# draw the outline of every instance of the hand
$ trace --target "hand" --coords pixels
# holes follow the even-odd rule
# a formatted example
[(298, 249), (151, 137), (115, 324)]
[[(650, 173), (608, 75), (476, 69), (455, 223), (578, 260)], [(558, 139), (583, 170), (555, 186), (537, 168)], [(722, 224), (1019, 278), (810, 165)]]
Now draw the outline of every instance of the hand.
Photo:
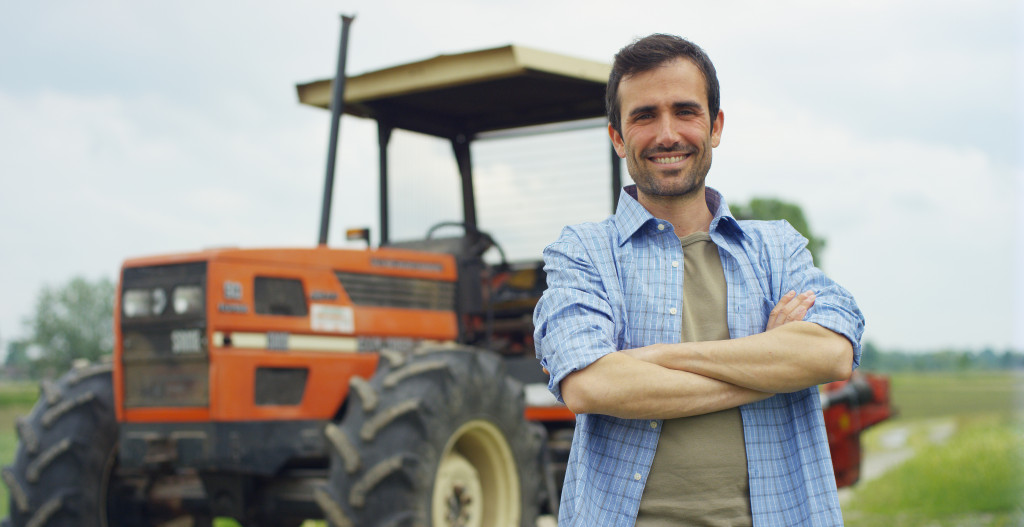
[(787, 323), (802, 320), (810, 308), (814, 304), (816, 297), (813, 291), (808, 290), (798, 295), (793, 291), (788, 292), (773, 309), (769, 316), (766, 331), (779, 327)]

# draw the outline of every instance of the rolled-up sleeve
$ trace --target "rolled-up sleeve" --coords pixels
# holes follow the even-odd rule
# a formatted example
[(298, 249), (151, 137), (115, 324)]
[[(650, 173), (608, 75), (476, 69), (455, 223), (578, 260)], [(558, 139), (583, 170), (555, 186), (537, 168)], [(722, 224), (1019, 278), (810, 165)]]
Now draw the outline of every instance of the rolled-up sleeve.
[(611, 303), (603, 276), (590, 259), (578, 233), (571, 228), (565, 228), (558, 240), (544, 249), (544, 259), (548, 285), (534, 312), (536, 354), (541, 364), (550, 374), (548, 388), (559, 401), (563, 401), (559, 383), (569, 374), (584, 368), (606, 354), (616, 351)]
[(786, 222), (786, 234), (784, 239), (785, 263), (786, 269), (783, 292), (789, 290), (800, 291), (813, 290), (816, 296), (815, 302), (804, 319), (845, 336), (852, 344), (854, 353), (853, 364), (854, 370), (859, 366), (861, 354), (861, 341), (865, 325), (865, 320), (851, 293), (824, 274), (820, 269), (814, 266), (811, 254), (806, 248), (808, 240)]

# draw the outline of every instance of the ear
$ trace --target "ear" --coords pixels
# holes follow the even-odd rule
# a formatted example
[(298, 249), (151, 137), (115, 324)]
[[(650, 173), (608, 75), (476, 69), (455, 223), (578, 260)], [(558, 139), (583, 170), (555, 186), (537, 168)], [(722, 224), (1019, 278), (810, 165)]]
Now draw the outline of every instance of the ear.
[(719, 146), (724, 125), (724, 111), (719, 110), (717, 117), (712, 123), (711, 140), (711, 144), (713, 148)]
[(624, 142), (621, 136), (614, 128), (610, 122), (608, 125), (608, 133), (614, 148), (617, 154), (621, 158), (626, 158), (626, 151), (625, 147)]

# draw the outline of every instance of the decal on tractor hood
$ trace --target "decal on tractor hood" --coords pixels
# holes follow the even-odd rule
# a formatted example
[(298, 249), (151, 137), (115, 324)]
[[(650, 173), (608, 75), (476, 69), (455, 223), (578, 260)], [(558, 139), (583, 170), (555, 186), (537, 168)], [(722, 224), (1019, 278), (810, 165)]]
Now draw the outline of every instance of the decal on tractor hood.
[(243, 314), (248, 312), (248, 308), (245, 304), (229, 303), (218, 303), (218, 311), (224, 313), (234, 313)]
[(340, 306), (324, 304), (311, 304), (310, 309), (310, 316), (311, 328), (315, 331), (328, 332), (355, 333), (354, 315), (353, 308), (349, 306)]
[(243, 292), (242, 284), (239, 282), (225, 280), (223, 283), (223, 295), (226, 300), (241, 300)]

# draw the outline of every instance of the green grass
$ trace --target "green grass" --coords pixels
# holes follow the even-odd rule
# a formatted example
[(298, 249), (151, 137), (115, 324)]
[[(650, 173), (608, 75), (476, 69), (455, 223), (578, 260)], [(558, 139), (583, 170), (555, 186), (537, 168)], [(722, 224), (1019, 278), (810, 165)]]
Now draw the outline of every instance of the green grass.
[(858, 486), (851, 501), (844, 509), (846, 524), (851, 527), (882, 525), (928, 526), (987, 525), (1024, 525), (1024, 427), (1020, 421), (1007, 414), (993, 414), (958, 418), (958, 430), (947, 442), (920, 447), (914, 457), (877, 479)]
[[(861, 440), (867, 454), (883, 449), (881, 438), (894, 428), (904, 427), (908, 430), (907, 445), (916, 448), (915, 456), (875, 480), (855, 485), (853, 496), (843, 507), (847, 527), (898, 526), (909, 527), (1024, 526), (1024, 377), (1020, 373), (986, 372), (944, 373), (904, 373), (891, 376), (891, 401), (898, 415), (865, 433)], [(947, 419), (955, 425), (957, 431), (945, 441), (937, 444), (928, 436), (932, 425)]]
[(981, 413), (1024, 413), (1024, 397), (1020, 396), (1024, 385), (1024, 374), (999, 372), (974, 372), (954, 373), (942, 372), (938, 373), (904, 373), (891, 375), (891, 400), (900, 418), (913, 419), (976, 414)]
[(39, 393), (38, 384), (30, 381), (2, 381), (0, 384), (0, 409), (12, 406), (32, 406), (37, 399)]
[[(240, 527), (239, 523), (233, 519), (227, 518), (216, 518), (213, 523), (213, 527)], [(301, 527), (327, 527), (326, 521), (318, 520), (306, 520)]]

